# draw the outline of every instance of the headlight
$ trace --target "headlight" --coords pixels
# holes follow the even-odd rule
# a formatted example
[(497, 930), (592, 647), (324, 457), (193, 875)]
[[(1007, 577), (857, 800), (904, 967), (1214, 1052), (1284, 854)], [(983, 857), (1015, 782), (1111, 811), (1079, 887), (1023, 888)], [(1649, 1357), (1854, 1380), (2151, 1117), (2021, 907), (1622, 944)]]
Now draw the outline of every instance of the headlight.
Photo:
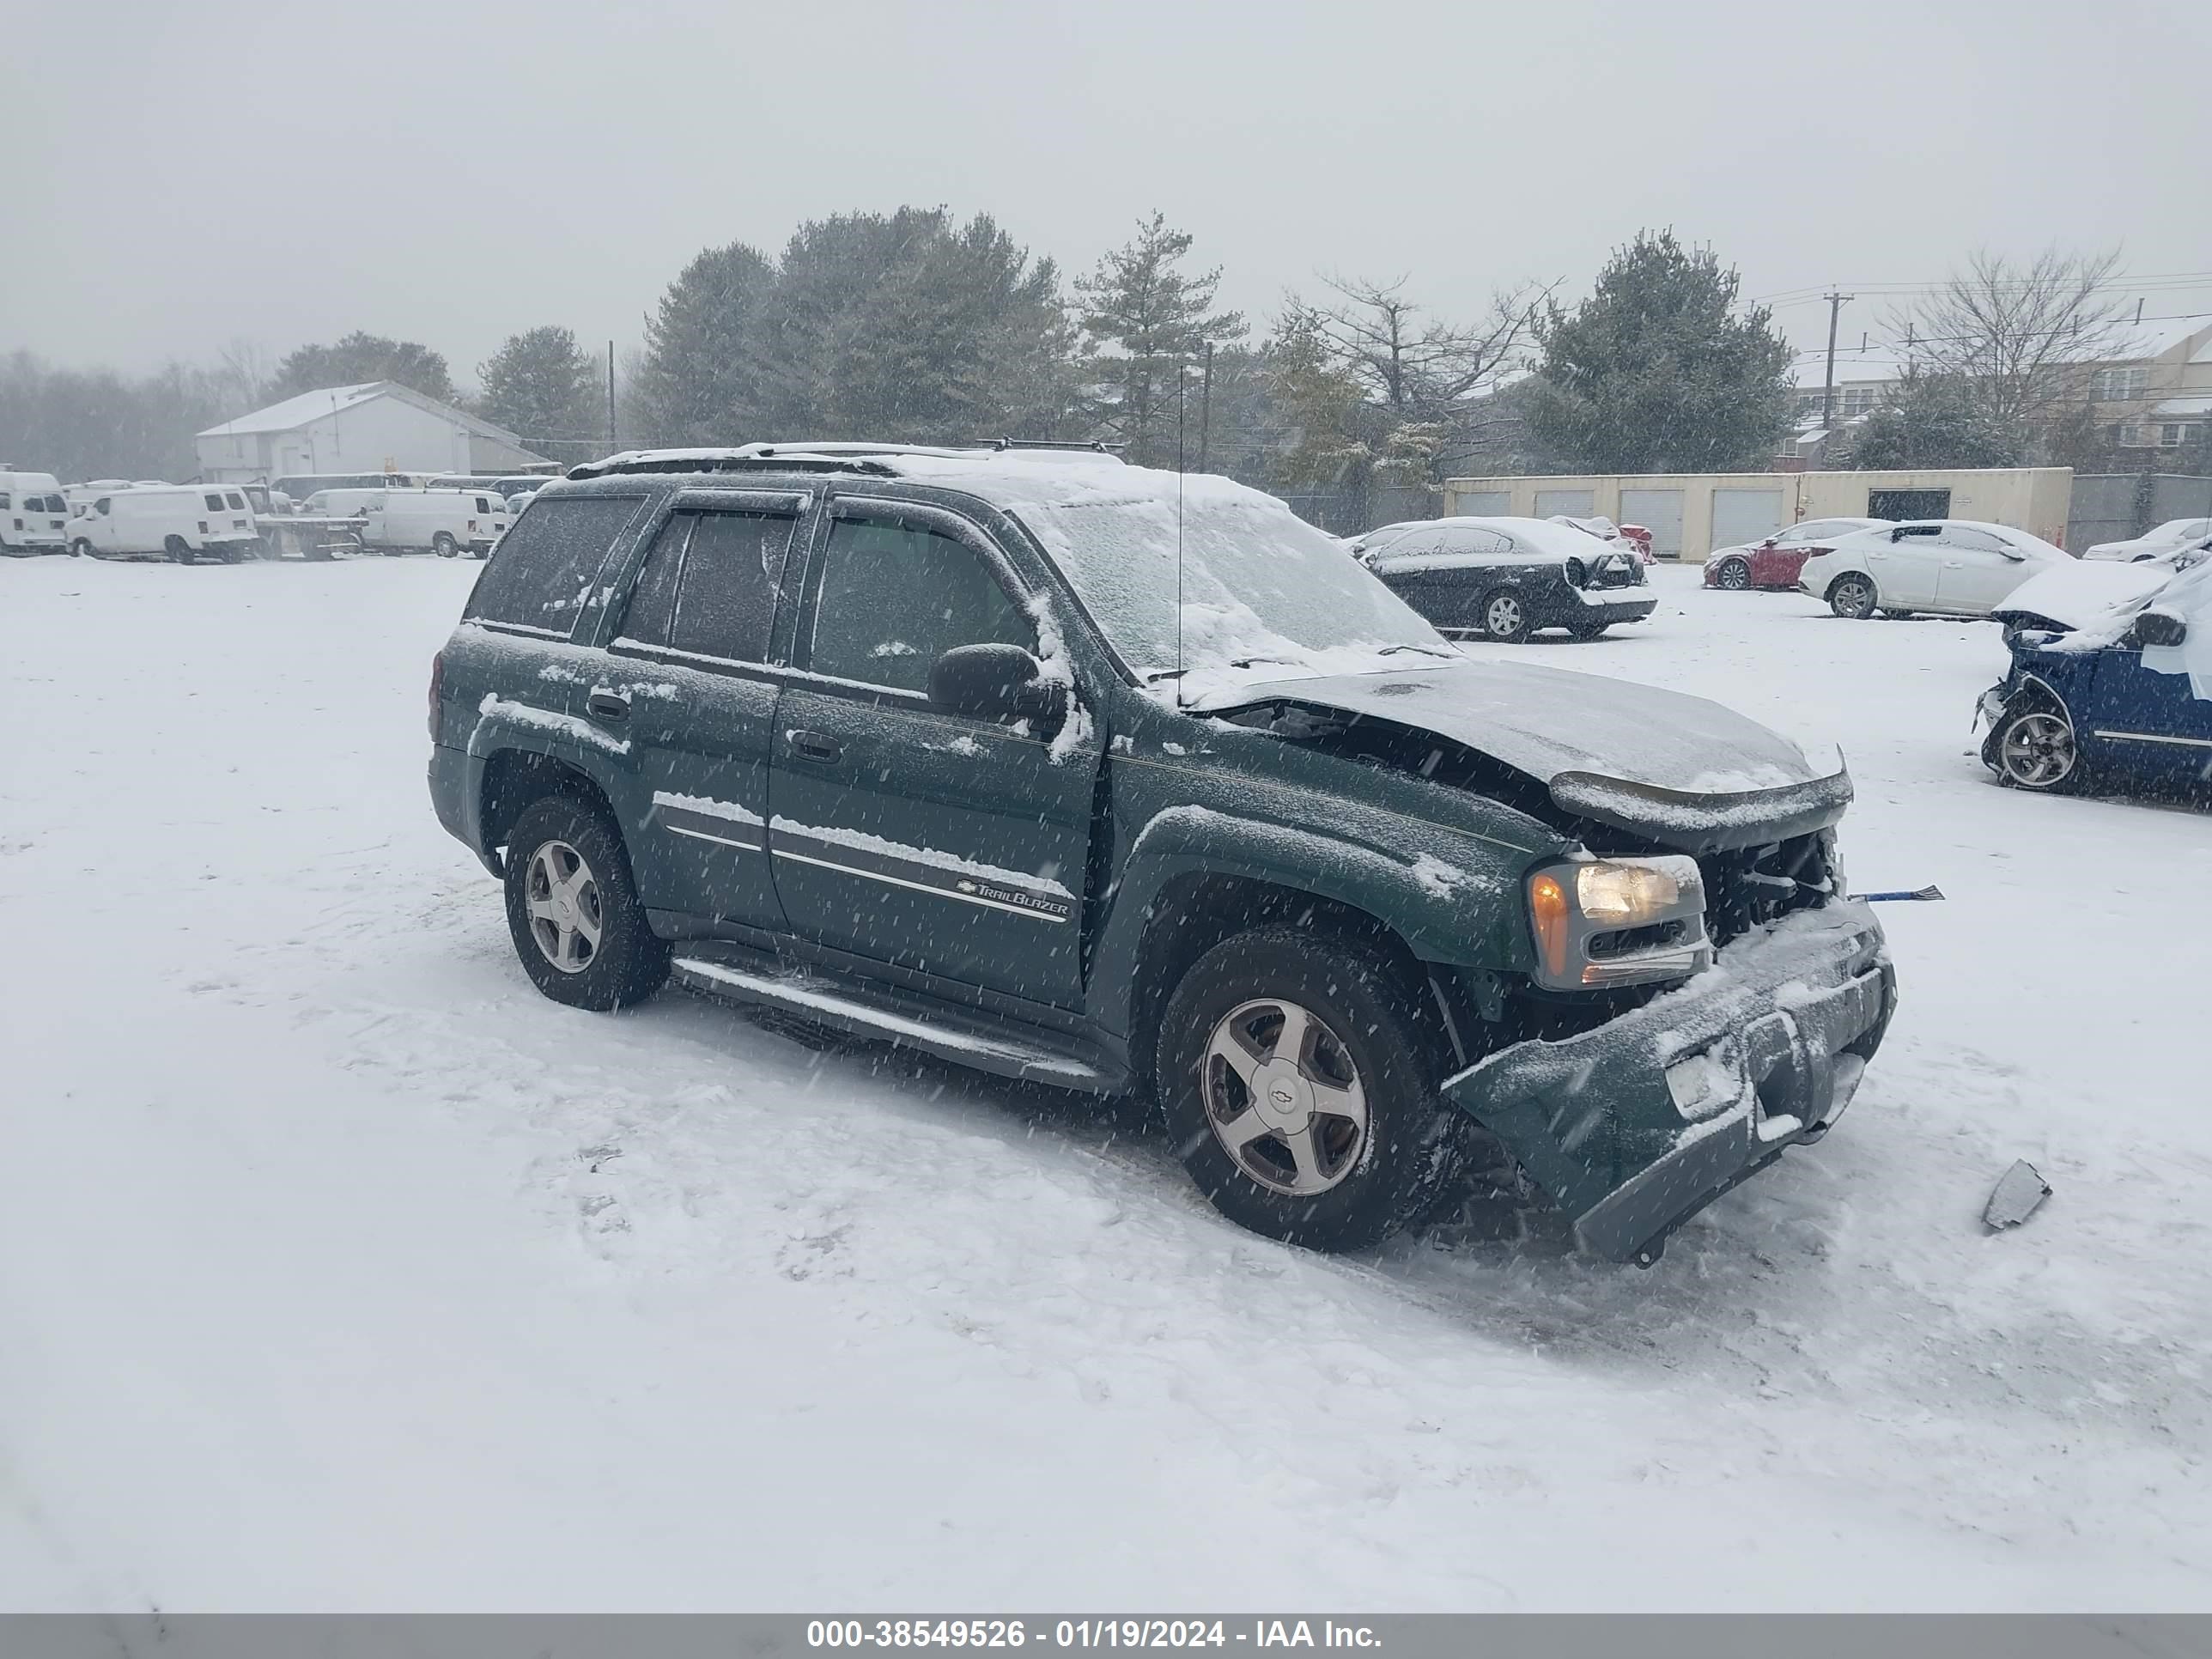
[(1627, 863), (1602, 862), (1582, 865), (1575, 872), (1576, 900), (1582, 915), (1593, 922), (1613, 927), (1633, 927), (1660, 919), (1680, 902), (1684, 885), (1684, 872), (1675, 866), (1688, 865), (1687, 879), (1693, 884), (1698, 878), (1694, 862), (1686, 859)]
[(1711, 948), (1704, 927), (1705, 895), (1698, 865), (1687, 856), (1585, 860), (1552, 865), (1530, 873), (1526, 897), (1537, 950), (1539, 981), (1553, 988), (1586, 988), (1684, 977), (1710, 963)]

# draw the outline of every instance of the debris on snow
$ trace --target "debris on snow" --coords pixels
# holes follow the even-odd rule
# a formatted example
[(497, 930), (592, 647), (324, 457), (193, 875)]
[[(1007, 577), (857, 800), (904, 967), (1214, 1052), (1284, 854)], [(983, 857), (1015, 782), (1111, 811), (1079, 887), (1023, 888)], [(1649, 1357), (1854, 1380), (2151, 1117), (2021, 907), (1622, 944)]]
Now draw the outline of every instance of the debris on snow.
[(1982, 1217), (1985, 1224), (1992, 1232), (2014, 1227), (2025, 1222), (2053, 1191), (2034, 1167), (2023, 1159), (2016, 1161), (1995, 1186)]

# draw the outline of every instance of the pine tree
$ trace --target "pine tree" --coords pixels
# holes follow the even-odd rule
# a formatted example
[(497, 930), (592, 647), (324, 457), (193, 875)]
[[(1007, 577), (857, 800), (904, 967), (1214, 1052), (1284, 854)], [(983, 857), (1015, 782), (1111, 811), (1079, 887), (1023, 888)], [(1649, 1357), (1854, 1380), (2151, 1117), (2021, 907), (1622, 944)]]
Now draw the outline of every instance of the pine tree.
[(599, 385), (596, 362), (579, 345), (571, 329), (549, 324), (509, 337), (494, 356), (478, 368), (485, 416), (518, 434), (528, 447), (556, 459), (582, 459), (605, 446), (592, 435), (597, 424)]
[(1841, 465), (1856, 470), (2008, 467), (2022, 465), (2024, 445), (2019, 429), (1993, 417), (1972, 388), (1954, 375), (1921, 374), (1907, 378), (1889, 405), (1874, 411), (1849, 432)]
[(672, 283), (647, 325), (645, 356), (635, 384), (635, 400), (645, 420), (640, 442), (669, 446), (734, 443), (763, 437), (757, 366), (762, 316), (776, 276), (772, 264), (757, 250), (741, 242), (702, 251)]
[(1739, 278), (1710, 248), (1686, 249), (1668, 231), (1641, 234), (1602, 268), (1593, 295), (1571, 314), (1549, 303), (1536, 329), (1544, 357), (1527, 407), (1531, 437), (1577, 471), (1607, 472), (1731, 471), (1761, 465), (1790, 427), (1791, 347), (1774, 331), (1765, 307), (1738, 310)]
[(1194, 242), (1189, 234), (1170, 229), (1157, 210), (1129, 243), (1105, 255), (1091, 275), (1076, 281), (1080, 329), (1099, 352), (1095, 361), (1113, 387), (1102, 414), (1103, 424), (1123, 444), (1125, 459), (1143, 465), (1175, 465), (1176, 380), (1184, 364), (1199, 360), (1208, 343), (1218, 345), (1242, 339), (1246, 327), (1241, 313), (1212, 310), (1221, 274), (1218, 267), (1195, 274), (1180, 269)]
[(890, 214), (848, 214), (802, 224), (776, 262), (740, 245), (703, 252), (671, 286), (649, 327), (637, 396), (653, 443), (731, 443), (772, 438), (956, 442), (996, 435), (1072, 435), (1077, 405), (1071, 366), (1072, 340), (1053, 261), (1032, 258), (986, 215), (960, 225), (943, 209), (902, 208)]

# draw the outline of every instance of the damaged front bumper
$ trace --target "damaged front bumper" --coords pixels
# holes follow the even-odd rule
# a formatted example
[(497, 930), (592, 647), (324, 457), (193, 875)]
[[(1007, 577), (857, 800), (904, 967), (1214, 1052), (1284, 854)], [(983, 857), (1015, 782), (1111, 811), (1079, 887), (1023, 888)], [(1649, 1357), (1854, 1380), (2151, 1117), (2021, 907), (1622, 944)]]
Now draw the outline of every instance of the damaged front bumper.
[(1817, 1141), (1842, 1113), (1882, 1036), (1896, 1002), (1895, 983), (1880, 926), (1864, 902), (1846, 901), (1796, 913), (1730, 944), (1711, 968), (1672, 991), (1590, 1031), (1555, 1041), (1532, 1038), (1497, 1052), (1447, 1081), (1443, 1092), (1500, 1139), (1529, 1176), (1570, 1215), (1583, 1248), (1609, 1259), (1650, 1264), (1674, 1229), (1791, 1146)]

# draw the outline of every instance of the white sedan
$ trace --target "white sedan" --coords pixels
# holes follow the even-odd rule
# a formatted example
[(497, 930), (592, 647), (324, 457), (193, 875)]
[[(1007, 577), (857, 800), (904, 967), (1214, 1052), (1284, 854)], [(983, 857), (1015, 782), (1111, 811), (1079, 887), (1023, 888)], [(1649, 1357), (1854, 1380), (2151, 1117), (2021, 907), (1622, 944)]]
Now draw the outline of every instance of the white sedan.
[(2139, 562), (2153, 559), (2176, 549), (2212, 537), (2212, 518), (2169, 520), (2139, 537), (2091, 545), (2082, 556), (2085, 559)]
[(1798, 583), (1805, 592), (1826, 600), (1838, 617), (1852, 619), (1922, 613), (1971, 617), (1985, 617), (2016, 588), (2040, 571), (2069, 561), (2070, 556), (2046, 541), (2011, 526), (1977, 521), (1927, 520), (1866, 530), (1841, 538), (1806, 562)]

